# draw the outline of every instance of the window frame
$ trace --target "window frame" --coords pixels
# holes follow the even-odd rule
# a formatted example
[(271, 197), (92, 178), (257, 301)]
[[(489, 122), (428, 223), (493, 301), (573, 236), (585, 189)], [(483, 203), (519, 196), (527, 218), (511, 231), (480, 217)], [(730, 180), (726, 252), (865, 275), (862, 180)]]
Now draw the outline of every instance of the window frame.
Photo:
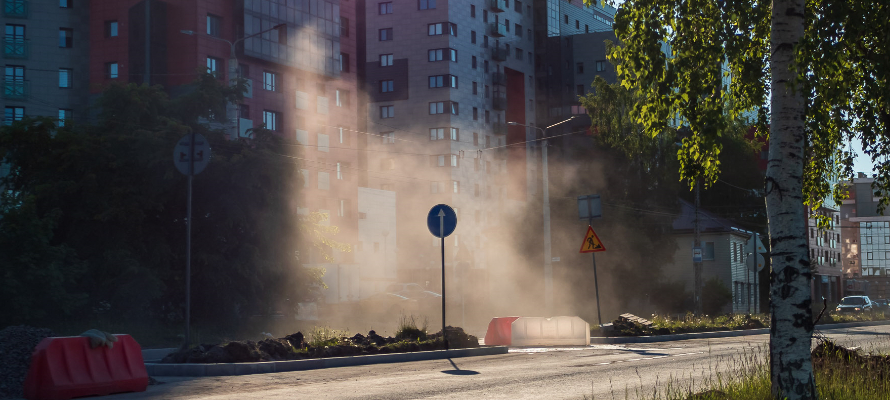
[(429, 10), (436, 9), (436, 0), (418, 0), (418, 10)]
[(379, 55), (380, 63), (380, 67), (386, 67), (393, 66), (393, 56), (392, 52), (387, 54), (381, 54)]
[(277, 72), (265, 70), (263, 72), (263, 89), (269, 91), (276, 92), (278, 88), (277, 81)]
[(380, 93), (390, 93), (394, 92), (394, 82), (393, 78), (388, 80), (383, 80), (379, 81), (379, 87)]
[(383, 105), (385, 106), (380, 106), (380, 119), (394, 118), (394, 105)]
[(266, 129), (275, 132), (280, 132), (282, 128), (280, 122), (280, 112), (264, 109), (263, 114), (262, 121)]
[(105, 38), (110, 38), (119, 37), (120, 32), (119, 31), (119, 24), (118, 20), (108, 20), (104, 22)]
[(393, 13), (393, 3), (394, 2), (391, 1), (387, 2), (379, 2), (378, 5), (378, 15), (388, 15)]
[[(59, 88), (64, 89), (70, 89), (73, 85), (73, 68), (59, 68)], [(63, 82), (63, 73), (66, 81)]]
[(393, 39), (393, 29), (394, 28), (391, 27), (387, 28), (382, 28), (378, 30), (378, 41), (392, 41)]
[(73, 33), (75, 31), (71, 28), (59, 28), (59, 48), (73, 48), (73, 42), (74, 37)]

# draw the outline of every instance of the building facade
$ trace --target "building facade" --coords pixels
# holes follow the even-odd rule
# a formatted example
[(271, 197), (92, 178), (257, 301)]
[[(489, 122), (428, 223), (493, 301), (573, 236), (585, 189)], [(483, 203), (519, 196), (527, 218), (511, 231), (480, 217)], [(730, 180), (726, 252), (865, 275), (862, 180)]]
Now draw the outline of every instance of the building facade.
[(58, 120), (59, 125), (74, 120), (85, 120), (87, 116), (90, 34), (88, 27), (89, 8), (86, 3), (73, 0), (30, 1), (26, 0), (3, 0), (3, 54), (4, 74), (2, 98), (4, 107), (3, 124), (9, 124), (26, 116), (47, 116)]

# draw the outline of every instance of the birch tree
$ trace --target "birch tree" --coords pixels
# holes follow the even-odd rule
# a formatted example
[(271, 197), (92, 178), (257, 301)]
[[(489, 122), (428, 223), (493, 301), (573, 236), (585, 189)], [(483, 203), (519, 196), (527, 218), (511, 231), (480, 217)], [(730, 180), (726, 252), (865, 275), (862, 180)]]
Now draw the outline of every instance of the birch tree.
[(817, 207), (832, 189), (838, 200), (843, 195), (828, 183), (836, 178), (852, 177), (852, 153), (845, 146), (851, 140), (859, 140), (878, 168), (874, 189), (881, 196), (890, 186), (890, 147), (887, 140), (890, 111), (890, 5), (878, 0), (778, 0), (627, 0), (616, 15), (614, 28), (622, 46), (611, 47), (610, 59), (616, 64), (620, 83), (641, 93), (643, 101), (634, 108), (634, 114), (650, 135), (656, 135), (673, 122), (688, 126), (693, 135), (685, 138), (678, 153), (682, 178), (691, 185), (699, 178), (707, 185), (715, 180), (721, 169), (719, 138), (726, 128), (722, 113), (734, 118), (747, 115), (769, 141), (769, 159), (765, 185), (771, 252), (771, 298), (770, 367), (774, 398), (813, 399), (817, 396), (813, 375), (810, 348), (813, 328), (810, 292), (810, 263), (805, 236), (807, 208)]

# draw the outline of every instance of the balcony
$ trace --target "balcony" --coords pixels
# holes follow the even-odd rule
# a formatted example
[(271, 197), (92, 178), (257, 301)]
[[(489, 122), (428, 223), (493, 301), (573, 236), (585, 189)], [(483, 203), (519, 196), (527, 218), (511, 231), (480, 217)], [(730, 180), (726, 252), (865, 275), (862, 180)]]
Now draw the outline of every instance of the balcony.
[(492, 100), (492, 105), (493, 109), (501, 111), (506, 109), (507, 103), (506, 93), (504, 91), (494, 90)]
[(30, 82), (23, 80), (3, 80), (3, 98), (11, 100), (26, 100), (30, 92)]
[(489, 36), (494, 37), (502, 37), (506, 36), (506, 26), (495, 22), (496, 23), (489, 23)]
[(496, 122), (492, 124), (492, 133), (496, 135), (506, 135), (507, 133), (507, 124), (502, 122)]
[(494, 12), (496, 13), (500, 13), (506, 11), (508, 8), (506, 2), (506, 0), (489, 0), (489, 9)]
[(508, 53), (505, 47), (496, 46), (491, 49), (491, 59), (494, 61), (507, 61)]
[(500, 72), (496, 72), (491, 74), (492, 79), (491, 80), (492, 85), (501, 86), (506, 86), (506, 76), (504, 73)]
[(29, 1), (25, 0), (3, 0), (3, 16), (9, 18), (27, 18), (29, 14)]
[(29, 41), (17, 36), (12, 37), (4, 37), (3, 44), (3, 57), (9, 59), (27, 59), (29, 56), (29, 49), (30, 51)]

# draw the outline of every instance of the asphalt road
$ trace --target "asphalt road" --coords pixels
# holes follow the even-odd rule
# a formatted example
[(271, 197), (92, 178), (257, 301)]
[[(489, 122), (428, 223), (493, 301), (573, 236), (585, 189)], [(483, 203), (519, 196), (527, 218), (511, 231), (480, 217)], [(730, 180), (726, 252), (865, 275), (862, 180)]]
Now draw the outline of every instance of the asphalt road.
[[(693, 340), (635, 345), (596, 345), (587, 347), (511, 349), (510, 353), (503, 355), (351, 367), (247, 376), (191, 378), (158, 377), (162, 384), (149, 386), (147, 392), (112, 395), (103, 399), (341, 399), (522, 399), (585, 399), (651, 398), (654, 391), (697, 389), (720, 374), (726, 377), (740, 376), (740, 371), (762, 361), (768, 340), (767, 334), (743, 337)], [(859, 346), (865, 351), (890, 351), (890, 326), (884, 326), (823, 330), (826, 335), (847, 346)]]

